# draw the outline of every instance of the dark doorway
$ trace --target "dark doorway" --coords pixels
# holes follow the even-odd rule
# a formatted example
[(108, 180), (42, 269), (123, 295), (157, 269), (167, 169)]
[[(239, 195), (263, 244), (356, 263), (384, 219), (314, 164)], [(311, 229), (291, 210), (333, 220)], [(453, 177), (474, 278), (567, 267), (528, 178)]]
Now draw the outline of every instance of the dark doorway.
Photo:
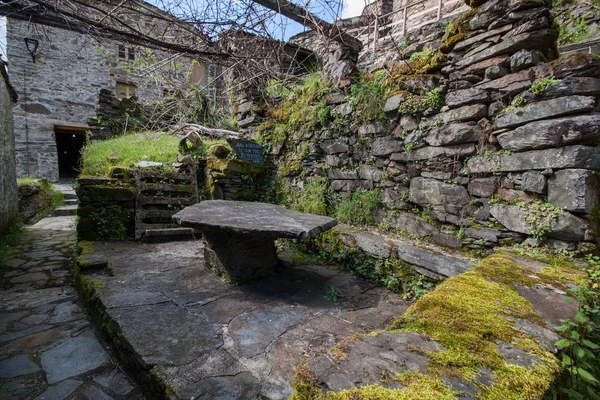
[(87, 129), (76, 127), (55, 126), (55, 132), (57, 148), (59, 168), (59, 178), (72, 178), (77, 176), (79, 172), (79, 166), (81, 151), (85, 143), (86, 138), (85, 133)]

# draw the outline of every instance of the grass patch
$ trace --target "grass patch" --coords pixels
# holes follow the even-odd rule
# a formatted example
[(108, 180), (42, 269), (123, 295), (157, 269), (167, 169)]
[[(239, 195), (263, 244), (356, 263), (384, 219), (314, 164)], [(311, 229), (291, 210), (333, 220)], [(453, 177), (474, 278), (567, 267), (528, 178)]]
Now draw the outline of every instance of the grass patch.
[(341, 222), (357, 225), (376, 225), (375, 214), (381, 205), (381, 191), (377, 190), (373, 190), (359, 189), (358, 191), (350, 193), (346, 198), (341, 199), (336, 208), (334, 214), (337, 219)]
[(81, 165), (81, 176), (88, 176), (107, 177), (110, 167), (118, 165), (123, 166), (130, 166), (141, 161), (150, 161), (161, 162), (167, 170), (171, 169), (170, 164), (175, 161), (179, 153), (179, 139), (175, 136), (168, 135), (160, 132), (142, 132), (124, 135), (116, 138), (88, 143), (83, 149)]
[(386, 100), (389, 96), (392, 88), (386, 79), (390, 76), (386, 70), (380, 70), (373, 73), (361, 73), (360, 77), (356, 83), (351, 86), (350, 91), (349, 103), (357, 110), (356, 115), (360, 122), (366, 123), (378, 120), (383, 120), (385, 116), (383, 109)]
[(327, 215), (329, 206), (329, 191), (327, 187), (327, 180), (324, 178), (318, 178), (318, 179), (310, 183), (305, 184), (303, 190), (291, 200), (290, 208), (297, 211), (320, 215)]

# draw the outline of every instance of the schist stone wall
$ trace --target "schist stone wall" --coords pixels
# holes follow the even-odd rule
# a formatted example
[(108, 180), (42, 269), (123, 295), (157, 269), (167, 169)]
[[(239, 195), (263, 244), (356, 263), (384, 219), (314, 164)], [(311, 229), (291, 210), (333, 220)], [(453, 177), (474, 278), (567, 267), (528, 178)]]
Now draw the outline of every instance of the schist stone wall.
[[(142, 101), (163, 98), (165, 90), (177, 89), (170, 84), (175, 81), (185, 86), (190, 81), (191, 59), (180, 57), (153, 74), (162, 74), (167, 86), (157, 85), (148, 74), (138, 73), (137, 65), (118, 59), (119, 42), (107, 40), (100, 44), (91, 37), (67, 30), (49, 27), (15, 19), (8, 17), (7, 26), (8, 57), (11, 80), (21, 100), (14, 110), (17, 169), (18, 177), (31, 176), (57, 181), (59, 177), (55, 132), (55, 126), (86, 128), (88, 119), (96, 116), (96, 107), (101, 89), (108, 89), (115, 93), (117, 81), (137, 85), (137, 96)], [(35, 64), (25, 46), (24, 38), (30, 36), (40, 41)], [(160, 52), (154, 52), (155, 58), (159, 60), (167, 56)], [(215, 75), (217, 71), (214, 65), (209, 65), (207, 71)], [(144, 51), (138, 50), (138, 55)]]
[[(378, 220), (414, 237), (426, 238), (444, 246), (489, 251), (495, 247), (518, 243), (541, 244), (560, 249), (586, 252), (595, 248), (599, 209), (600, 133), (599, 129), (600, 60), (597, 56), (575, 54), (557, 58), (555, 43), (558, 33), (553, 29), (548, 4), (538, 2), (490, 0), (453, 22), (454, 28), (447, 33), (440, 48), (447, 58), (444, 63), (427, 74), (403, 75), (391, 91), (392, 96), (379, 102), (386, 117), (368, 122), (359, 119), (346, 91), (335, 90), (323, 98), (331, 108), (334, 121), (301, 137), (291, 131), (283, 149), (275, 149), (274, 154), (281, 175), (299, 190), (315, 176), (327, 177), (329, 189), (343, 195), (360, 189), (381, 191), (384, 205)], [(444, 105), (436, 108), (426, 102), (436, 89)], [(290, 165), (302, 166), (290, 173)]]
[[(469, 8), (462, 0), (378, 0), (365, 8), (360, 16), (335, 21), (336, 25), (340, 27), (346, 32), (358, 38), (363, 44), (358, 60), (359, 67), (370, 69), (381, 65), (386, 61), (403, 59), (402, 53), (415, 52), (413, 45), (422, 47), (427, 41), (438, 39), (442, 36), (447, 25), (450, 20)], [(290, 38), (291, 42), (312, 50), (319, 54), (328, 54), (333, 48), (332, 43), (316, 32), (308, 31), (296, 35)]]
[(4, 235), (17, 219), (18, 211), (18, 193), (16, 179), (15, 157), (14, 153), (15, 145), (13, 134), (13, 120), (11, 111), (13, 104), (17, 99), (16, 94), (10, 85), (3, 61), (0, 61), (0, 160), (3, 160), (0, 164), (0, 235)]

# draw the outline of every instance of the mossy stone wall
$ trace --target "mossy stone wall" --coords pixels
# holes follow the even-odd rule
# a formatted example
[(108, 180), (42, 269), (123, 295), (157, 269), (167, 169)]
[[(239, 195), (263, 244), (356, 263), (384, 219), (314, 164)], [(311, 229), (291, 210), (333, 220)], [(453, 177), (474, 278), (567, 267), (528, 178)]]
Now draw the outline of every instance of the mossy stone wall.
[(77, 180), (76, 192), (80, 202), (77, 213), (79, 220), (77, 226), (77, 231), (79, 240), (115, 239), (120, 240), (134, 237), (135, 225), (135, 201), (137, 194), (134, 181), (129, 179), (93, 178), (81, 178)]

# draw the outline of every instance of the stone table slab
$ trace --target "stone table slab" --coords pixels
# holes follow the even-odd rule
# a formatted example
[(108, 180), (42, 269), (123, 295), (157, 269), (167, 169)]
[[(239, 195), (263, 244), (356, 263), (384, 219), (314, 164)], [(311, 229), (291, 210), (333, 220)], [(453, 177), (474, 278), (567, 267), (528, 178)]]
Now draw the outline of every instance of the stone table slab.
[(335, 219), (323, 216), (297, 212), (276, 205), (265, 203), (218, 200), (211, 200), (202, 202), (184, 209), (174, 215), (173, 219), (182, 226), (190, 227), (205, 231), (226, 232), (243, 235), (253, 235), (266, 236), (274, 238), (283, 238), (306, 239), (314, 237), (320, 233), (332, 228), (338, 223)]
[(276, 205), (264, 203), (217, 200), (209, 200), (185, 208), (173, 216), (173, 220), (182, 226), (201, 230), (206, 244), (204, 251), (205, 262), (214, 270), (228, 279), (231, 283), (242, 283), (259, 279), (272, 274), (278, 263), (274, 241), (278, 238), (309, 239), (335, 226), (338, 221), (328, 217), (297, 212)]

